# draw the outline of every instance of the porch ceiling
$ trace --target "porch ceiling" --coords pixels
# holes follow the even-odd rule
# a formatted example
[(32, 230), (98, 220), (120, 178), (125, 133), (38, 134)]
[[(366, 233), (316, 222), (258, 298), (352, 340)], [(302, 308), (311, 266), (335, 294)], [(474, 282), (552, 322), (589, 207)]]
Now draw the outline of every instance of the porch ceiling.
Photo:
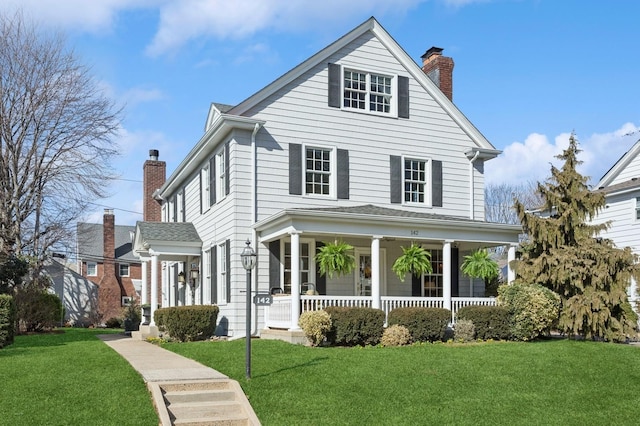
[(455, 217), (388, 208), (371, 205), (348, 207), (299, 209), (286, 209), (258, 223), (254, 226), (262, 243), (278, 239), (293, 232), (337, 236), (377, 237), (422, 241), (452, 241), (465, 242), (482, 246), (514, 244), (518, 243), (518, 237), (522, 230), (519, 225), (498, 224)]
[(189, 257), (200, 256), (202, 246), (202, 242), (193, 224), (189, 222), (142, 222), (138, 221), (136, 225), (133, 243), (133, 251), (136, 256), (145, 259), (151, 256), (157, 256), (162, 260), (167, 260), (186, 261)]

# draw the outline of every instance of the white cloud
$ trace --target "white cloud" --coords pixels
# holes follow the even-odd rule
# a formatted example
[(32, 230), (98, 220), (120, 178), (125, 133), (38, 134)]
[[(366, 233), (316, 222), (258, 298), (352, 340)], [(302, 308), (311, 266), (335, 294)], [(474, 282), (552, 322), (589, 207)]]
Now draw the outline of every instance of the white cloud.
[[(503, 149), (503, 153), (498, 157), (485, 165), (486, 183), (495, 184), (508, 182), (513, 183), (524, 183), (530, 181), (543, 181), (550, 176), (550, 164), (560, 167), (561, 161), (555, 158), (567, 147), (570, 133), (564, 133), (557, 135), (552, 144), (546, 135), (532, 133), (522, 142), (514, 142)], [(590, 183), (594, 186), (599, 180), (615, 163), (640, 137), (640, 128), (632, 123), (625, 123), (619, 129), (605, 133), (596, 133), (586, 137), (576, 135), (581, 151), (578, 155), (578, 160), (584, 162), (578, 168), (579, 172), (591, 178)]]
[(123, 94), (123, 98), (128, 108), (141, 103), (150, 102), (163, 99), (166, 97), (161, 90), (157, 89), (147, 89), (136, 87), (130, 89)]

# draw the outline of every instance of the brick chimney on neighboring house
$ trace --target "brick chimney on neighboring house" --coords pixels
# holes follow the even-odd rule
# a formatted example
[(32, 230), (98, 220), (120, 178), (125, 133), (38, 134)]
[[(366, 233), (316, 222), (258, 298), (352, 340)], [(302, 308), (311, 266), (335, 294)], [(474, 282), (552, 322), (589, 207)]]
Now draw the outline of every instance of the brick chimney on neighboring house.
[(121, 314), (121, 299), (123, 292), (116, 276), (115, 249), (115, 217), (112, 209), (105, 209), (103, 217), (103, 272), (102, 277), (98, 285), (98, 308), (103, 321), (105, 321), (113, 317), (119, 317)]
[(143, 221), (149, 221), (156, 222), (161, 221), (161, 203), (152, 196), (166, 181), (166, 162), (158, 160), (159, 154), (158, 150), (153, 149), (149, 151), (149, 159), (144, 162), (143, 169)]
[(427, 75), (452, 102), (453, 89), (452, 84), (452, 77), (454, 65), (454, 62), (452, 58), (442, 56), (443, 48), (431, 47), (422, 55), (423, 63), (422, 69)]

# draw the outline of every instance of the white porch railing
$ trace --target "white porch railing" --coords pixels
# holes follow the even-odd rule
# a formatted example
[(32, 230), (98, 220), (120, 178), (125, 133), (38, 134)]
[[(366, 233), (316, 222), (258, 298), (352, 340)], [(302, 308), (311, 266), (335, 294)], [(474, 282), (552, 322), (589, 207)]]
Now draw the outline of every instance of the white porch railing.
[[(367, 296), (335, 296), (301, 295), (301, 307), (300, 312), (319, 310), (329, 306), (352, 307), (372, 307), (372, 298)], [(291, 328), (291, 295), (276, 295), (273, 299), (273, 304), (265, 308), (265, 326), (272, 328)], [(443, 308), (445, 299), (437, 297), (403, 297), (381, 296), (381, 308), (385, 313), (385, 324), (390, 310), (402, 307), (436, 307)], [(471, 305), (492, 306), (496, 305), (496, 299), (492, 297), (485, 298), (473, 297), (452, 297), (452, 322), (455, 322), (456, 314), (460, 308)]]

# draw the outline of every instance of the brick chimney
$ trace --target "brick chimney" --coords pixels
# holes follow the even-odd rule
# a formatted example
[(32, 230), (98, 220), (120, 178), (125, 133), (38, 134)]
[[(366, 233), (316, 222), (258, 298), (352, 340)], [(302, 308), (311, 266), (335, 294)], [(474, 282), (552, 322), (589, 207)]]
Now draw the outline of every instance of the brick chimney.
[(452, 85), (452, 77), (454, 65), (454, 62), (452, 58), (442, 56), (443, 48), (431, 47), (422, 56), (423, 64), (422, 69), (427, 75), (445, 95), (452, 101), (453, 88)]
[(160, 188), (166, 182), (166, 162), (158, 160), (159, 156), (159, 151), (152, 148), (149, 152), (149, 159), (144, 162), (143, 169), (143, 221), (150, 221), (157, 222), (161, 221), (161, 204), (153, 196), (154, 192)]
[(115, 217), (112, 209), (105, 209), (103, 217), (103, 261), (102, 276), (98, 285), (98, 299), (99, 311), (104, 322), (113, 317), (118, 317), (121, 313), (121, 302), (122, 290), (116, 274), (115, 253)]

